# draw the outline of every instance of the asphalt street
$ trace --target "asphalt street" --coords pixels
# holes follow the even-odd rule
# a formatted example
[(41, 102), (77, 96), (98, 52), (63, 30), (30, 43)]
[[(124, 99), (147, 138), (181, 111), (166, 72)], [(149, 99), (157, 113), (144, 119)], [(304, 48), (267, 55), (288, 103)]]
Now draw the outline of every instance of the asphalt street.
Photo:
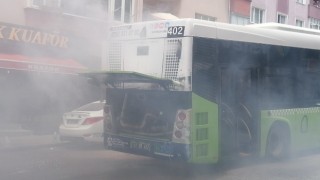
[(104, 150), (101, 142), (78, 142), (76, 143), (60, 143), (48, 144), (40, 146), (34, 146), (4, 149), (0, 149), (0, 179), (3, 180), (151, 180), (160, 180), (164, 179), (181, 180), (210, 180), (214, 179), (219, 180), (279, 180), (320, 180), (320, 155), (316, 154), (295, 158), (289, 161), (281, 162), (267, 162), (259, 161), (251, 162), (245, 161), (232, 166), (186, 166), (172, 162), (156, 160), (151, 158), (126, 154)]

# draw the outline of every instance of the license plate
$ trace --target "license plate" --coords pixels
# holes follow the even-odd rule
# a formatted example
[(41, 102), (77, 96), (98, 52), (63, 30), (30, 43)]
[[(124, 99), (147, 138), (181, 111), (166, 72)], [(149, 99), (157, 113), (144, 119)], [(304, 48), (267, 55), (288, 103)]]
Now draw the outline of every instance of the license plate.
[(167, 156), (172, 156), (173, 150), (172, 146), (168, 144), (156, 144), (154, 149), (154, 153), (158, 155)]
[(74, 119), (68, 119), (67, 122), (67, 124), (77, 124), (79, 121), (80, 120)]
[(132, 149), (146, 151), (151, 152), (151, 144), (149, 143), (137, 141), (131, 141), (130, 144), (130, 148)]

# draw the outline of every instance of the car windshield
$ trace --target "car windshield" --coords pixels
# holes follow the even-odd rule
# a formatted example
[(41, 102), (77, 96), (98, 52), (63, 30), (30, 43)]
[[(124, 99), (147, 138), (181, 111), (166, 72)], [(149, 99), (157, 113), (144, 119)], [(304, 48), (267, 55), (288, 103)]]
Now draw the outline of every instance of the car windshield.
[(100, 103), (95, 102), (97, 103), (91, 103), (81, 107), (75, 110), (78, 111), (99, 111), (103, 109), (105, 103), (99, 102)]

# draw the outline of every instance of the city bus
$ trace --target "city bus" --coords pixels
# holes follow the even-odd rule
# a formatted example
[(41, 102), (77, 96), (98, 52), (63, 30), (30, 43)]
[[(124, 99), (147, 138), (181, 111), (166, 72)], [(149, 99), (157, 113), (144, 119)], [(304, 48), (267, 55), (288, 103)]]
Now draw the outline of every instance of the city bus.
[(143, 22), (112, 27), (104, 51), (104, 71), (84, 73), (91, 82), (102, 85), (106, 88), (106, 104), (104, 110), (104, 144), (106, 149), (156, 158), (200, 164), (213, 164), (230, 157), (259, 157), (280, 160), (320, 146), (320, 36), (313, 31), (296, 27), (286, 26), (285, 30), (252, 25), (242, 26), (191, 19), (170, 20)]

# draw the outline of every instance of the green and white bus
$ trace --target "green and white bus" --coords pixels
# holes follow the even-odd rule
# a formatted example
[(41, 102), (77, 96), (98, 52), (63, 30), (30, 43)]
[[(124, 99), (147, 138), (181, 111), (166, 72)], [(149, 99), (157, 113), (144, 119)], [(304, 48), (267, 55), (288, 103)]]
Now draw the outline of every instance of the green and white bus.
[(196, 163), (215, 163), (227, 157), (246, 155), (280, 159), (307, 150), (320, 147), (320, 78), (320, 36), (314, 31), (287, 26), (280, 28), (253, 25), (243, 26), (189, 19), (145, 22), (114, 27), (110, 29), (110, 38), (105, 49), (105, 71), (85, 74), (94, 81), (106, 85), (106, 99), (104, 127), (104, 144), (107, 149), (158, 158)]

